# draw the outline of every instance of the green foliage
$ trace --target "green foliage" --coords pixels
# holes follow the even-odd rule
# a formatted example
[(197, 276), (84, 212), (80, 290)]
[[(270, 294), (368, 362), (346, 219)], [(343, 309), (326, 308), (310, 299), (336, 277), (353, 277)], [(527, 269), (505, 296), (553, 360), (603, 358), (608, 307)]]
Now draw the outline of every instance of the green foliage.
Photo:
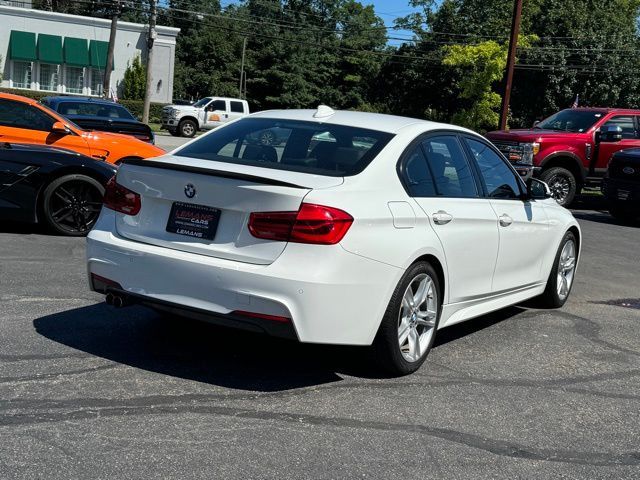
[(506, 65), (507, 51), (506, 47), (494, 41), (488, 41), (473, 45), (453, 45), (444, 47), (445, 53), (443, 60), (444, 65), (463, 68), (465, 73), (459, 84), (461, 91), (461, 97), (470, 101), (471, 105), (467, 108), (461, 110), (454, 114), (452, 122), (472, 129), (489, 128), (494, 128), (498, 125), (499, 116), (497, 112), (501, 102), (501, 97), (492, 90), (493, 84), (501, 79)]
[[(159, 4), (158, 24), (178, 27), (173, 98), (197, 99), (207, 95), (240, 96), (239, 86), (243, 40), (247, 40), (245, 64), (247, 97), (253, 110), (273, 108), (312, 108), (323, 102), (337, 108), (393, 113), (442, 121), (454, 121), (478, 129), (495, 128), (503, 86), (502, 79), (514, 0), (404, 0), (419, 10), (396, 23), (414, 33), (415, 41), (396, 47), (387, 46), (387, 31), (372, 7), (359, 0), (240, 0), (233, 2), (214, 0), (165, 0)], [(570, 105), (578, 93), (582, 104), (603, 106), (640, 107), (640, 42), (636, 21), (640, 15), (640, 0), (610, 0), (602, 3), (591, 0), (527, 0), (523, 6), (521, 32), (528, 43), (520, 45), (511, 98), (510, 126), (529, 126), (533, 121)], [(51, 5), (54, 11), (107, 18), (113, 13), (113, 1), (36, 0)], [(122, 19), (147, 23), (148, 0), (125, 0)], [(124, 97), (141, 98), (127, 92)]]
[[(494, 85), (502, 80), (507, 63), (508, 45), (491, 40), (471, 45), (450, 45), (443, 47), (444, 53), (443, 64), (452, 67), (459, 67), (463, 69), (463, 75), (458, 83), (461, 90), (460, 94), (461, 98), (468, 100), (470, 104), (468, 108), (463, 108), (454, 114), (451, 120), (454, 123), (476, 130), (483, 130), (494, 129), (498, 126), (499, 118), (498, 110), (501, 104), (501, 96), (493, 90)], [(519, 47), (526, 50), (537, 37), (529, 36), (524, 36), (519, 39)]]
[(130, 65), (128, 62), (122, 81), (122, 98), (129, 100), (143, 100), (144, 98), (146, 86), (146, 71), (141, 61), (140, 56), (136, 56)]
[[(119, 100), (119, 103), (129, 110), (138, 120), (141, 120), (143, 111), (143, 100)], [(151, 103), (150, 106), (149, 123), (160, 123), (162, 114), (162, 108), (166, 105), (158, 103)]]

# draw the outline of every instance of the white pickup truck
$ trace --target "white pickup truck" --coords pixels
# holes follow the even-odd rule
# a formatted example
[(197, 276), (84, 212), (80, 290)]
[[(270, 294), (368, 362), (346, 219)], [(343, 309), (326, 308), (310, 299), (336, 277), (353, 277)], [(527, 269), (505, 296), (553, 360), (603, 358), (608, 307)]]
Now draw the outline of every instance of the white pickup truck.
[(162, 113), (162, 128), (168, 130), (173, 136), (193, 137), (198, 130), (211, 129), (217, 127), (235, 119), (245, 116), (249, 114), (249, 107), (247, 101), (242, 99), (221, 97), (206, 97), (191, 105), (170, 105), (163, 108)]

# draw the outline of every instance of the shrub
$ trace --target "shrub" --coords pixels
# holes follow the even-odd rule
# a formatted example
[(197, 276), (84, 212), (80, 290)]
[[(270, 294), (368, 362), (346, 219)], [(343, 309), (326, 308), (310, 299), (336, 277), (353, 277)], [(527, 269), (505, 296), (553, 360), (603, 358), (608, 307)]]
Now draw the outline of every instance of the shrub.
[(146, 84), (146, 73), (139, 56), (136, 56), (133, 60), (131, 64), (128, 63), (122, 82), (122, 99), (133, 100), (140, 100), (144, 99)]

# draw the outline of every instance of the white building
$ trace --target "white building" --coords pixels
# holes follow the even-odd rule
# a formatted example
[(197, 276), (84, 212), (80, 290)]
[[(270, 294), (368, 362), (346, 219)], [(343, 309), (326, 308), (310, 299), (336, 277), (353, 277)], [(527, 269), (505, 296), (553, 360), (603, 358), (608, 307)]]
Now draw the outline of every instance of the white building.
[[(2, 75), (1, 87), (93, 96), (101, 96), (110, 30), (110, 20), (57, 13), (10, 6), (0, 0), (0, 71)], [(153, 88), (151, 101), (161, 103), (172, 102), (175, 48), (179, 28), (158, 26), (152, 67)], [(110, 85), (120, 87), (126, 69), (136, 56), (142, 56), (144, 62), (147, 49), (147, 26), (128, 22), (118, 22), (114, 54), (114, 67)]]

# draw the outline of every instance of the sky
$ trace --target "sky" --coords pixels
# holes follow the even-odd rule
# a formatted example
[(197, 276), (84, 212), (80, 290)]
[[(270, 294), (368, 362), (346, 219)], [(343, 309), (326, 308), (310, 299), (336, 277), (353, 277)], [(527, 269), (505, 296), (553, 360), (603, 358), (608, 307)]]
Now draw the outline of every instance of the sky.
[[(382, 18), (387, 26), (392, 26), (394, 18), (405, 16), (419, 9), (414, 9), (408, 5), (408, 0), (361, 0), (363, 4), (368, 4), (373, 5), (379, 17)], [(401, 30), (389, 30), (390, 36), (405, 37), (409, 38), (412, 36), (412, 32)], [(399, 45), (403, 41), (395, 40), (389, 40), (389, 45)]]

